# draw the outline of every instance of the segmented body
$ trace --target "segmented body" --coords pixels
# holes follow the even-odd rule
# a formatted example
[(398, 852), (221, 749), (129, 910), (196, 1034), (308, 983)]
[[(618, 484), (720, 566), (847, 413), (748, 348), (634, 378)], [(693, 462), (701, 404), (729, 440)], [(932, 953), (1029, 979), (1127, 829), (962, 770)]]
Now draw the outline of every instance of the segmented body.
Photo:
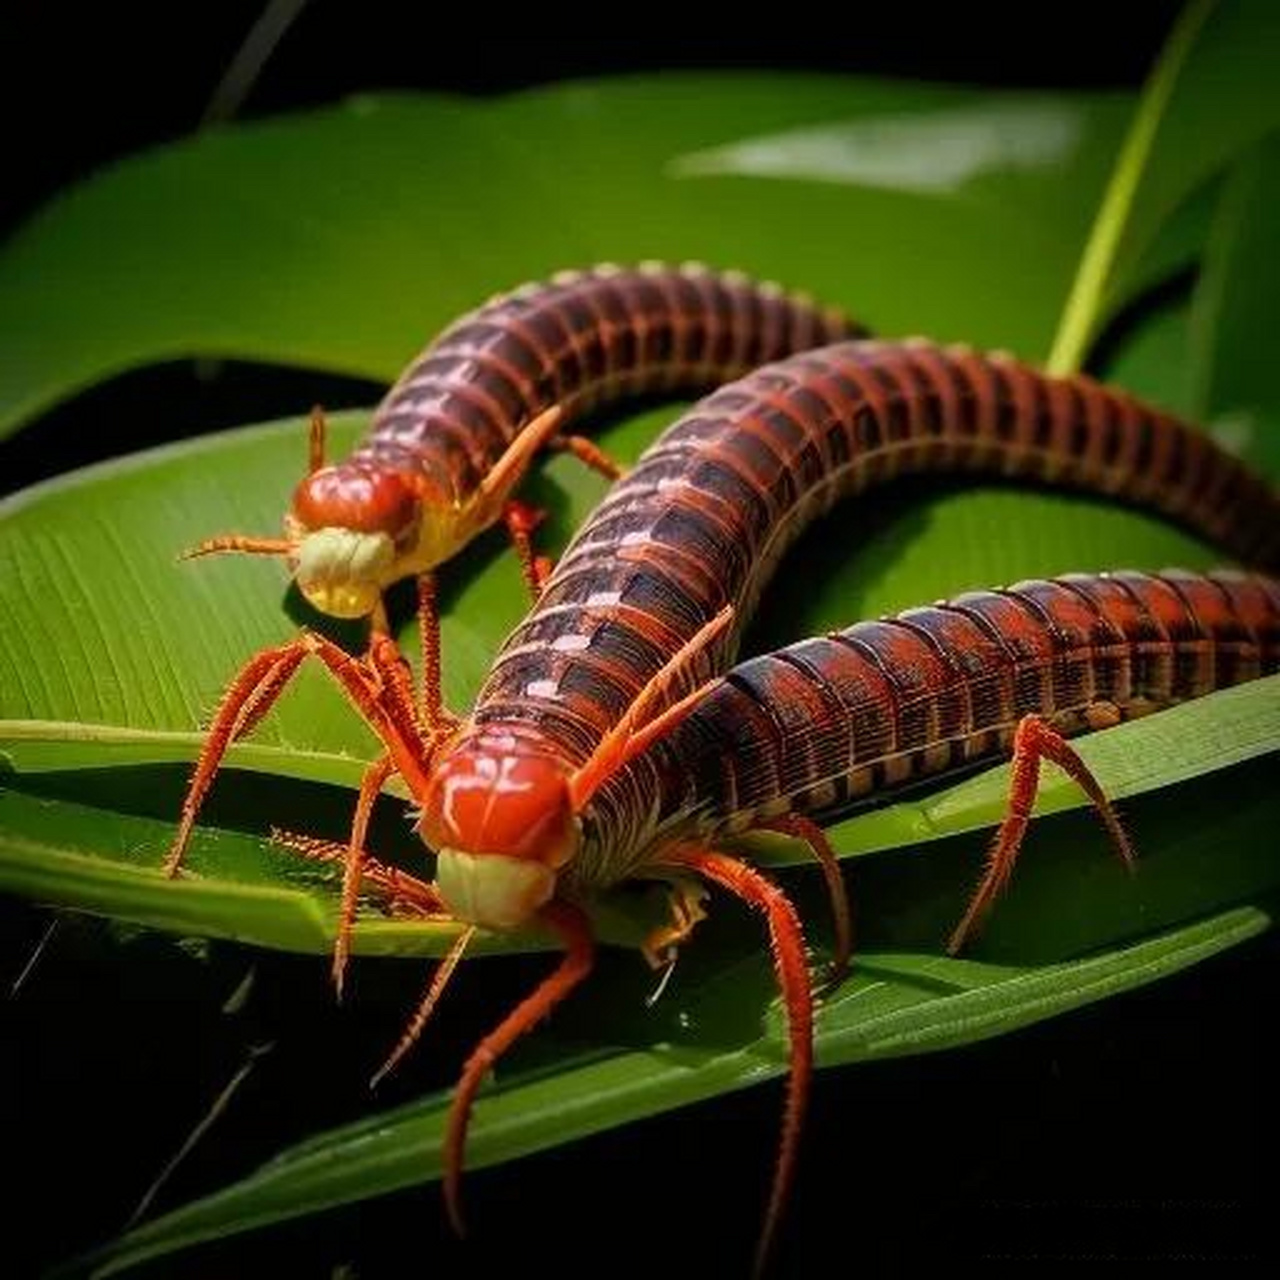
[(789, 353), (866, 332), (837, 312), (735, 272), (716, 272), (696, 264), (673, 267), (647, 263), (634, 269), (606, 266), (557, 274), (550, 282), (530, 284), (497, 297), (449, 326), (406, 370), (378, 407), (365, 438), (345, 460), (327, 469), (323, 483), (299, 494), (297, 515), (310, 525), (323, 524), (331, 513), (315, 510), (329, 494), (361, 495), (373, 477), (393, 472), (412, 481), (412, 488), (464, 507), (521, 431), (554, 405), (562, 411), (561, 426), (608, 402), (663, 391), (702, 391)]
[[(465, 926), (390, 1061), (396, 1062), (421, 1029), (475, 928), (510, 929), (537, 919), (565, 942), (561, 964), (478, 1045), (464, 1066), (449, 1117), (444, 1154), (446, 1205), (460, 1227), (458, 1190), (470, 1108), (493, 1063), (585, 979), (592, 966), (591, 924), (575, 898), (638, 874), (713, 883), (764, 913), (789, 1026), (791, 1072), (777, 1166), (756, 1261), (764, 1262), (794, 1174), (812, 1061), (812, 1001), (801, 922), (780, 887), (704, 838), (782, 818), (811, 844), (828, 875), (837, 927), (836, 971), (851, 950), (847, 911), (834, 854), (809, 818), (827, 819), (870, 790), (972, 760), (1015, 740), (1015, 784), (992, 864), (952, 942), (962, 941), (1012, 870), (1042, 757), (1057, 761), (1087, 790), (1125, 862), (1132, 853), (1104, 793), (1055, 730), (1122, 716), (1276, 669), (1280, 589), (1272, 581), (1182, 576), (1077, 578), (978, 595), (797, 646), (717, 678), (731, 663), (741, 629), (769, 575), (796, 536), (840, 499), (901, 473), (934, 469), (1017, 476), (1117, 497), (1170, 516), (1248, 562), (1268, 566), (1280, 551), (1280, 496), (1194, 429), (1086, 379), (1052, 380), (1009, 358), (921, 343), (842, 342), (765, 367), (709, 397), (659, 438), (576, 537), (529, 615), (504, 646), (469, 718), (453, 728), (420, 711), (393, 641), (377, 634), (360, 662), (316, 635), (259, 654), (221, 703), (185, 805), (171, 869), (227, 744), (258, 719), (308, 654), (325, 663), (376, 732), (386, 752), (366, 770), (347, 848), (343, 922), (350, 926), (372, 801), (393, 770), (420, 805), (416, 829), (436, 852), (435, 884), (422, 892)], [(701, 909), (679, 892), (655, 948), (684, 940)], [(692, 348), (672, 336), (675, 366), (689, 367)], [(335, 977), (342, 974), (344, 928), (335, 954)], [(446, 475), (465, 477), (464, 456)]]
[(827, 824), (870, 795), (1005, 753), (1023, 716), (1038, 714), (1065, 736), (1090, 728), (1099, 712), (1109, 721), (1141, 715), (1280, 670), (1280, 581), (1254, 574), (1167, 572), (1127, 572), (1026, 581), (1002, 591), (980, 591), (799, 643), (736, 665), (674, 729), (616, 775), (582, 816), (588, 843), (617, 840), (620, 814), (644, 812), (650, 816), (632, 829), (633, 854), (652, 844), (745, 831), (792, 812)]
[[(1099, 492), (1164, 513), (1253, 565), (1274, 564), (1280, 537), (1280, 499), (1243, 465), (1187, 425), (1085, 378), (1051, 379), (1010, 358), (922, 343), (852, 342), (792, 357), (712, 394), (664, 434), (609, 496), (568, 548), (534, 610), (503, 646), (470, 719), (441, 758), (542, 757), (580, 766), (673, 652), (728, 603), (736, 607), (735, 627), (666, 691), (669, 702), (730, 663), (742, 625), (778, 559), (803, 529), (840, 499), (899, 474), (929, 470), (988, 472)], [(657, 799), (651, 789), (607, 784), (583, 819), (584, 841), (561, 880), (572, 890), (615, 881), (632, 873), (656, 835)]]

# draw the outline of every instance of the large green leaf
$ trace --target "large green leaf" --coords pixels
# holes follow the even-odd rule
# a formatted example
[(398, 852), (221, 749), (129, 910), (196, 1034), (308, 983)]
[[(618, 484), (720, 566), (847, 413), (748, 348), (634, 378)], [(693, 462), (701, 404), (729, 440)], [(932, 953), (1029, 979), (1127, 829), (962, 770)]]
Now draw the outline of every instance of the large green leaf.
[(1085, 364), (1091, 338), (1149, 268), (1167, 222), (1206, 181), (1280, 124), (1280, 95), (1275, 88), (1280, 66), (1280, 12), (1265, 0), (1188, 0), (1145, 87), (1094, 220), (1047, 363), (1054, 372), (1074, 372)]
[(1221, 196), (1191, 314), (1193, 410), (1255, 466), (1280, 468), (1280, 391), (1264, 335), (1269, 333), (1275, 300), (1280, 293), (1280, 243), (1275, 232), (1275, 212), (1280, 196), (1280, 133), (1270, 137), (1236, 167)]
[[(1035, 849), (990, 930), (988, 961), (946, 959), (927, 945), (950, 923), (975, 851), (955, 849), (927, 871), (900, 859), (871, 860), (855, 881), (860, 918), (866, 921), (856, 974), (823, 1002), (817, 1025), (818, 1062), (826, 1067), (954, 1047), (997, 1035), (1173, 973), (1266, 930), (1273, 917), (1263, 895), (1280, 887), (1280, 869), (1256, 835), (1258, 823), (1275, 819), (1268, 768), (1236, 769), (1227, 785), (1233, 804), (1221, 807), (1218, 780), (1201, 781), (1171, 800), (1134, 805), (1132, 822), (1154, 851), (1130, 884), (1112, 861), (1082, 849), (1080, 821), (1039, 823)], [(641, 1010), (642, 974), (595, 985), (539, 1035), (539, 1044), (517, 1053), (477, 1104), (469, 1146), (469, 1168), (480, 1168), (776, 1076), (785, 1069), (784, 1031), (764, 950), (749, 955), (722, 940), (692, 949), (666, 1000), (647, 1015)], [(96, 1275), (192, 1244), (440, 1177), (448, 1094), (438, 1093), (325, 1134), (283, 1153), (239, 1183), (137, 1228), (98, 1254)], [(1188, 835), (1184, 814), (1203, 802), (1220, 814), (1215, 831)], [(801, 897), (811, 920), (822, 907), (808, 892)], [(1263, 905), (1224, 907), (1244, 897)]]
[[(550, 87), (482, 104), (441, 97), (364, 97), (309, 115), (221, 129), (112, 167), (55, 200), (0, 252), (0, 430), (8, 430), (87, 384), (138, 365), (190, 355), (236, 356), (389, 379), (428, 335), (485, 294), (572, 263), (641, 256), (698, 257), (800, 282), (860, 312), (886, 333), (923, 332), (1042, 355), (1128, 120), (1128, 97), (1006, 94), (819, 77), (685, 74)], [(1257, 0), (1215, 6), (1183, 66), (1103, 282), (1113, 292), (1101, 316), (1147, 271), (1167, 219), (1211, 175), (1277, 123), (1274, 9)]]
[[(431, 334), (489, 294), (575, 263), (648, 257), (696, 258), (776, 277), (848, 306), (886, 333), (923, 332), (1036, 354), (1043, 350), (1129, 108), (1127, 97), (998, 94), (821, 77), (666, 75), (607, 83), (558, 85), (487, 103), (409, 96), (363, 98), (310, 114), (217, 130), (110, 168), (50, 203), (0, 254), (0, 430), (9, 429), (91, 382), (146, 363), (192, 355), (215, 355), (321, 368), (389, 381)], [(756, 174), (731, 158), (764, 154), (791, 160), (791, 172)], [(816, 156), (818, 171), (794, 162)]]

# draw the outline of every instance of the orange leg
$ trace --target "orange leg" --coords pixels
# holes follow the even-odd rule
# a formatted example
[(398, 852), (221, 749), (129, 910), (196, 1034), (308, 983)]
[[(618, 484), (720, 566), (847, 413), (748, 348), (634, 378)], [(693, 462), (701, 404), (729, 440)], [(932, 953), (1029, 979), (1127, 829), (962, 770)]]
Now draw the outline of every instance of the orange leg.
[(552, 901), (539, 912), (538, 918), (559, 933), (567, 948), (559, 966), (492, 1031), (483, 1039), (465, 1063), (448, 1118), (444, 1151), (444, 1192), (449, 1220), (459, 1236), (465, 1234), (460, 1201), (460, 1183), (468, 1124), (474, 1100), (482, 1082), (497, 1060), (520, 1038), (540, 1022), (590, 974), (594, 959), (594, 944), (588, 921), (583, 911), (567, 903)]
[[(364, 852), (362, 858), (362, 880), (387, 898), (392, 911), (417, 917), (447, 920), (452, 918), (434, 886), (395, 867), (380, 862)], [(271, 828), (272, 841), (314, 861), (345, 865), (348, 854), (348, 844), (317, 837)]]
[(427, 783), (411, 696), (408, 703), (407, 726), (402, 691), (397, 684), (386, 685), (389, 655), (371, 649), (369, 662), (359, 661), (325, 638), (308, 632), (288, 644), (263, 650), (247, 663), (224, 694), (208, 733), (182, 807), (179, 827), (163, 865), (167, 876), (177, 875), (197, 814), (229, 746), (266, 714), (304, 658), (312, 654), (323, 662), (383, 742), (396, 767), (414, 794), (422, 794)]
[(431, 759), (441, 740), (457, 727), (458, 718), (443, 705), (440, 623), (434, 574), (422, 574), (418, 580), (418, 611), (422, 673), (419, 718), (427, 760)]
[(696, 663), (729, 630), (734, 614), (732, 606), (726, 606), (686, 642), (648, 682), (616, 725), (605, 735), (591, 755), (572, 776), (569, 783), (573, 810), (578, 814), (603, 783), (629, 761), (687, 716), (718, 681), (714, 679), (697, 687), (685, 696), (654, 715), (654, 710), (682, 678), (686, 678)]
[(389, 634), (373, 634), (362, 663), (378, 690), (380, 709), (394, 725), (406, 742), (420, 742), (439, 726), (424, 726), (420, 713), (411, 670), (397, 643)]
[(442, 693), (440, 624), (435, 575), (425, 572), (418, 577), (418, 613), (421, 655), (421, 683), (420, 718), (423, 725), (433, 728), (443, 724), (447, 717), (444, 710)]
[(577, 435), (557, 435), (551, 439), (548, 447), (554, 451), (569, 452), (585, 465), (610, 480), (618, 480), (625, 472), (625, 468), (613, 459), (588, 438)]
[(289, 654), (268, 669), (241, 708), (232, 730), (231, 741), (238, 741), (252, 733), (260, 721), (265, 716), (303, 659), (301, 655)]
[[(440, 691), (439, 634), (434, 577), (426, 573), (419, 578), (419, 613), (423, 658), (423, 688), (421, 701), (415, 700), (412, 677), (396, 643), (389, 635), (379, 634), (372, 637), (366, 661), (381, 682), (381, 706), (405, 738), (417, 737), (422, 745), (421, 768), (427, 772), (435, 750), (453, 723), (443, 710)], [(352, 826), (345, 865), (340, 920), (333, 960), (333, 976), (337, 997), (341, 998), (350, 940), (361, 882), (367, 827), (377, 796), (397, 767), (389, 754), (370, 765), (363, 777)]]
[(536, 555), (532, 542), (532, 535), (545, 518), (546, 512), (513, 498), (505, 503), (503, 509), (503, 519), (520, 562), (521, 573), (536, 605), (551, 570), (551, 564), (547, 558)]
[(421, 1034), (476, 931), (476, 926), (467, 926), (460, 935), (436, 969), (425, 993), (400, 1039), (382, 1066), (370, 1080), (370, 1089), (375, 1088), (393, 1070), (419, 1039)]
[(674, 965), (678, 946), (688, 939), (696, 925), (707, 917), (703, 904), (708, 894), (700, 882), (684, 876), (670, 875), (666, 885), (671, 913), (669, 920), (658, 926), (648, 934), (641, 946), (643, 955), (652, 969), (668, 969)]
[(295, 644), (262, 650), (245, 664), (225, 693), (210, 728), (182, 806), (179, 827), (164, 863), (165, 874), (173, 878), (177, 873), (200, 807), (227, 748), (240, 736), (251, 729), (268, 710), (306, 654)]
[(841, 867), (825, 832), (810, 819), (800, 814), (789, 814), (763, 824), (763, 829), (776, 831), (802, 840), (810, 846), (822, 869), (831, 903), (835, 928), (836, 945), (827, 980), (828, 984), (833, 987), (847, 975), (853, 946), (852, 925), (848, 894)]
[(1012, 765), (1007, 812), (988, 852), (986, 868), (963, 917), (948, 941), (948, 952), (955, 955), (981, 923), (997, 897), (1007, 887), (1025, 836), (1039, 783), (1041, 761), (1045, 758), (1058, 766), (1079, 785), (1093, 803), (1122, 862), (1132, 870), (1136, 857), (1111, 802), (1074, 748), (1042, 718), (1029, 714), (1020, 722), (1014, 735)]
[(312, 408), (310, 420), (308, 474), (312, 475), (323, 468), (325, 463), (327, 424), (323, 407), (317, 404)]
[(813, 1073), (813, 1004), (802, 929), (793, 905), (778, 886), (746, 863), (719, 853), (687, 848), (666, 852), (661, 860), (694, 870), (766, 914), (775, 969), (788, 1018), (790, 1046), (790, 1072), (780, 1146), (771, 1194), (755, 1258), (756, 1275), (764, 1269), (794, 1178), (800, 1136)]
[(350, 948), (350, 940), (362, 878), (365, 855), (364, 845), (373, 806), (384, 784), (395, 770), (390, 756), (384, 755), (368, 767), (363, 776), (345, 857), (340, 916), (332, 964), (332, 975), (338, 1000), (342, 997), (344, 976)]

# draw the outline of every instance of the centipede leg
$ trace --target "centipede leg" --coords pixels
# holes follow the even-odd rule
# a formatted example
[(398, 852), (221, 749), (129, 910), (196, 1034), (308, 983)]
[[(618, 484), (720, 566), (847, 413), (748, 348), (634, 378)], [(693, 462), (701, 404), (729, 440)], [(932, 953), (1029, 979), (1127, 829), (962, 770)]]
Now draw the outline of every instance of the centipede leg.
[(444, 1192), (449, 1220), (458, 1235), (466, 1234), (461, 1211), (460, 1186), (466, 1137), (472, 1105), (482, 1082), (497, 1060), (520, 1038), (540, 1022), (588, 976), (594, 963), (594, 942), (587, 917), (580, 909), (565, 902), (552, 901), (540, 910), (537, 918), (555, 930), (567, 948), (557, 969), (547, 976), (475, 1049), (464, 1066), (450, 1110), (444, 1144)]
[(707, 917), (703, 905), (708, 894), (700, 882), (690, 877), (673, 874), (665, 878), (671, 917), (649, 933), (641, 945), (642, 953), (652, 969), (668, 968), (674, 963), (675, 949), (689, 937), (696, 925)]
[(503, 509), (503, 519), (519, 559), (522, 575), (535, 604), (540, 597), (551, 570), (550, 560), (535, 553), (532, 540), (533, 534), (545, 518), (545, 512), (524, 502), (512, 499), (505, 503)]
[(261, 720), (268, 712), (297, 668), (300, 659), (290, 655), (270, 667), (257, 686), (250, 694), (241, 707), (231, 731), (231, 742), (236, 742), (251, 734)]
[[(371, 886), (386, 899), (392, 911), (420, 918), (443, 920), (452, 919), (435, 886), (395, 867), (381, 862), (362, 850), (362, 883)], [(345, 867), (349, 844), (272, 827), (271, 841), (311, 860)]]
[(262, 650), (245, 665), (225, 692), (210, 727), (182, 807), (178, 830), (163, 865), (166, 876), (176, 876), (199, 810), (229, 746), (262, 719), (307, 655), (322, 661), (383, 742), (398, 771), (412, 788), (425, 788), (426, 783), (411, 696), (407, 716), (404, 710), (403, 684), (387, 684), (384, 673), (371, 674), (368, 664), (355, 659), (325, 638), (308, 632), (286, 645)]
[(820, 865), (825, 881), (832, 908), (836, 945), (827, 978), (828, 985), (835, 986), (847, 975), (853, 946), (853, 935), (849, 896), (840, 863), (824, 831), (810, 819), (800, 814), (788, 814), (762, 824), (762, 828), (795, 837), (809, 845)]
[(308, 466), (308, 474), (312, 475), (323, 468), (325, 464), (327, 425), (325, 413), (322, 406), (318, 404), (312, 407), (310, 418)]
[(370, 765), (363, 775), (345, 857), (340, 914), (332, 965), (332, 975), (337, 998), (341, 1001), (346, 966), (349, 957), (351, 932), (354, 922), (365, 856), (364, 845), (373, 806), (384, 784), (394, 771), (394, 764), (389, 755), (384, 755)]
[[(362, 880), (370, 882), (390, 899), (393, 908), (410, 905), (417, 916), (449, 919), (448, 913), (435, 887), (395, 868), (380, 863), (361, 851)], [(474, 933), (473, 926), (463, 931), (435, 972), (430, 986), (397, 1045), (383, 1066), (370, 1082), (373, 1088), (397, 1064), (418, 1039)], [(319, 838), (272, 829), (272, 838), (276, 842), (310, 859), (349, 865), (349, 846)]]
[(548, 443), (551, 450), (561, 452), (568, 452), (589, 468), (611, 481), (621, 478), (625, 473), (625, 468), (613, 459), (594, 442), (584, 436), (559, 434)]
[(443, 718), (440, 621), (435, 574), (427, 572), (419, 575), (417, 582), (418, 612), (421, 661), (420, 718), (424, 726), (438, 725)]
[(421, 685), (418, 714), (425, 745), (429, 746), (456, 727), (457, 717), (443, 706), (440, 619), (437, 599), (437, 588), (434, 574), (424, 573), (418, 577), (418, 611), (421, 663)]
[(476, 931), (476, 926), (466, 926), (433, 973), (432, 978), (419, 1004), (396, 1045), (370, 1081), (370, 1088), (374, 1089), (399, 1063), (418, 1041)]
[(592, 754), (571, 777), (569, 786), (573, 811), (579, 812), (605, 780), (691, 713), (718, 682), (717, 677), (695, 687), (683, 697), (662, 709), (663, 702), (681, 682), (694, 677), (698, 666), (729, 632), (734, 614), (733, 606), (725, 606), (681, 647), (648, 682), (619, 721), (601, 740)]
[(774, 966), (789, 1021), (790, 1069), (780, 1146), (770, 1198), (756, 1252), (755, 1274), (763, 1271), (794, 1180), (800, 1137), (813, 1074), (813, 1003), (803, 933), (797, 913), (782, 889), (755, 869), (737, 859), (709, 850), (677, 848), (664, 854), (662, 861), (694, 870), (765, 914), (768, 924)]
[(1123, 865), (1132, 870), (1136, 856), (1113, 807), (1081, 756), (1064, 738), (1041, 717), (1029, 714), (1020, 721), (1015, 732), (1007, 812), (988, 851), (986, 868), (963, 917), (948, 941), (948, 951), (955, 955), (984, 920), (996, 898), (1006, 889), (1024, 840), (1038, 788), (1042, 759), (1054, 763), (1080, 786), (1094, 806)]
[(261, 651), (246, 664), (226, 691), (212, 722), (183, 802), (178, 828), (164, 863), (164, 873), (170, 878), (177, 874), (199, 810), (228, 747), (238, 738), (249, 732), (267, 712), (305, 656), (305, 652), (295, 643)]

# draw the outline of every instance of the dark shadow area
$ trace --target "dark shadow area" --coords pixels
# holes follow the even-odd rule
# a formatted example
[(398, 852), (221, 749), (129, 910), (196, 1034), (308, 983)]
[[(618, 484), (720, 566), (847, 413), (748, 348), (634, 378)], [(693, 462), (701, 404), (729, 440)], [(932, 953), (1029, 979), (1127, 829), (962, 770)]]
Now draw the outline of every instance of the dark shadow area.
[[(330, 411), (373, 406), (386, 389), (377, 384), (306, 370), (267, 366), (251, 362), (190, 360), (138, 369), (82, 391), (0, 442), (0, 496), (52, 476), (107, 459), (207, 433), (282, 418), (305, 418), (316, 403)], [(306, 437), (303, 429), (298, 440), (299, 476), (305, 471)]]
[[(926, 1263), (1108, 1259), (1242, 1261), (1271, 1256), (1259, 1193), (1265, 1146), (1259, 1139), (1276, 1058), (1258, 1012), (1268, 1006), (1280, 945), (1273, 934), (1152, 988), (962, 1051), (819, 1072), (794, 1208), (783, 1233), (779, 1275), (814, 1275), (835, 1261), (878, 1276)], [(23, 1153), (23, 1176), (8, 1198), (14, 1221), (47, 1219), (50, 1204), (76, 1204), (53, 1238), (16, 1232), (7, 1251), (12, 1275), (24, 1275), (111, 1235), (253, 1045), (271, 1044), (225, 1113), (155, 1203), (159, 1213), (250, 1171), (285, 1144), (368, 1110), (366, 1083), (424, 979), (414, 965), (358, 965), (354, 995), (339, 1010), (315, 961), (216, 945), (197, 953), (155, 936), (120, 937), (99, 923), (68, 918), (3, 1016), (7, 1042), (20, 1047), (4, 1060), (6, 1125), (38, 1106), (43, 1141)], [(775, 1082), (469, 1176), (465, 1187), (474, 1238), (460, 1245), (445, 1228), (437, 1186), (428, 1186), (210, 1245), (139, 1269), (138, 1276), (331, 1275), (344, 1263), (361, 1277), (402, 1276), (407, 1264), (439, 1274), (490, 1275), (545, 1265), (560, 1274), (742, 1274), (755, 1236), (776, 1140), (781, 1088)], [(379, 1099), (386, 1106), (447, 1082), (469, 1043), (518, 996), (539, 964), (471, 964), (464, 989), (440, 1011), (429, 1047)], [(6, 976), (45, 927), (36, 912), (16, 911), (3, 943)], [(252, 969), (253, 987), (238, 1014), (222, 1008)]]
[(1199, 273), (1196, 267), (1188, 267), (1140, 294), (1114, 316), (1098, 336), (1093, 346), (1090, 359), (1091, 367), (1105, 369), (1123, 350), (1128, 343), (1156, 313), (1175, 308), (1190, 299)]
[[(1130, 87), (1144, 76), (1181, 6), (1164, 0), (1128, 8), (1092, 3), (1074, 5), (1070, 20), (1055, 24), (1052, 39), (1033, 38), (1023, 10), (997, 7), (978, 18), (968, 11), (878, 9), (862, 12), (841, 31), (769, 29), (672, 34), (660, 17), (624, 37), (523, 35), (493, 31), (493, 24), (455, 9), (442, 31), (439, 15), (379, 0), (356, 9), (333, 0), (306, 3), (255, 82), (238, 115), (250, 119), (327, 104), (354, 92), (406, 89), (488, 96), (574, 78), (681, 71), (790, 71), (872, 75), (1028, 89)], [(225, 71), (265, 6), (262, 0), (246, 0), (167, 11), (78, 10), (74, 19), (37, 0), (19, 0), (7, 7), (5, 41), (10, 71), (0, 89), (0, 108), (7, 120), (40, 121), (17, 178), (11, 169), (0, 204), (0, 237), (63, 185), (98, 166), (145, 147), (178, 139), (197, 128)]]

